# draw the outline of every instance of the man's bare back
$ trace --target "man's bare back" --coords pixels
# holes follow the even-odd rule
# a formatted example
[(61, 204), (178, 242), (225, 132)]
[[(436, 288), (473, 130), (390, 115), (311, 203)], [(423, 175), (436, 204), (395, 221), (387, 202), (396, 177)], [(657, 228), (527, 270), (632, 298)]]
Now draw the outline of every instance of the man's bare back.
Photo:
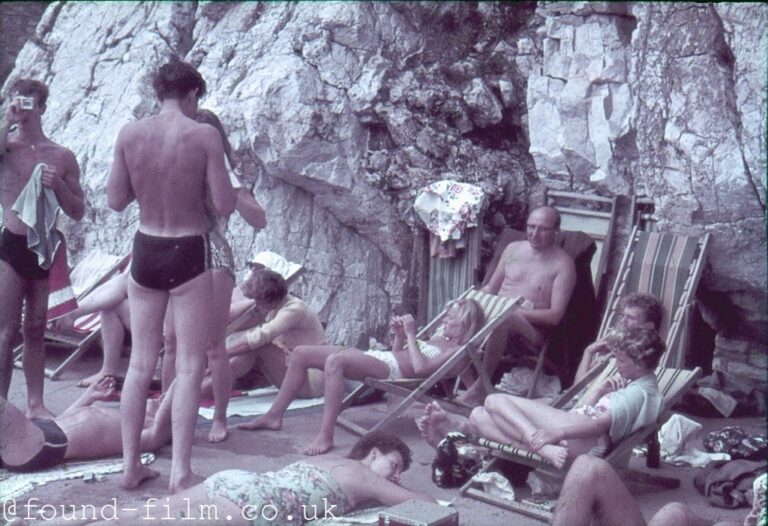
[(192, 65), (175, 60), (157, 68), (152, 85), (161, 103), (159, 114), (124, 126), (118, 137), (107, 192), (109, 207), (121, 212), (133, 199), (139, 203), (141, 225), (135, 235), (128, 291), (133, 339), (133, 348), (122, 396), (123, 489), (131, 489), (158, 474), (140, 463), (141, 431), (145, 413), (144, 402), (162, 343), (163, 321), (169, 306), (173, 309), (173, 330), (177, 337), (176, 375), (177, 391), (173, 404), (173, 446), (169, 490), (174, 493), (193, 484), (196, 478), (191, 469), (191, 454), (201, 382), (205, 366), (211, 316), (209, 311), (214, 299), (212, 274), (209, 268), (209, 245), (207, 233), (213, 225), (206, 203), (210, 203), (213, 213), (224, 218), (235, 210), (236, 197), (226, 170), (221, 135), (214, 127), (195, 122), (199, 98), (205, 94), (205, 81)]
[[(116, 163), (113, 167), (115, 179), (125, 185), (130, 183), (130, 188), (121, 187), (110, 197), (121, 203), (134, 195), (139, 204), (141, 229), (146, 234), (164, 237), (184, 236), (205, 233), (211, 226), (206, 207), (206, 192), (200, 189), (208, 187), (214, 205), (222, 201), (219, 197), (227, 191), (220, 183), (226, 176), (221, 138), (213, 127), (199, 123), (179, 112), (165, 112), (125, 126), (119, 135), (116, 150)], [(117, 195), (117, 191), (122, 189), (122, 196)]]

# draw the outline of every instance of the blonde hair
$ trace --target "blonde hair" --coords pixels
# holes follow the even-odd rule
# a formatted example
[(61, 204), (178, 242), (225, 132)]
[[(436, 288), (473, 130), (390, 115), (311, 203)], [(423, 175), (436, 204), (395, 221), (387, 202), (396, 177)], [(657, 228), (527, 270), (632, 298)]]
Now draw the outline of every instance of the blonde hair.
[(479, 329), (483, 326), (485, 317), (484, 311), (478, 302), (473, 299), (460, 299), (451, 301), (447, 305), (446, 312), (454, 306), (459, 309), (459, 317), (462, 329), (462, 335), (461, 340), (457, 343), (463, 344), (470, 340)]

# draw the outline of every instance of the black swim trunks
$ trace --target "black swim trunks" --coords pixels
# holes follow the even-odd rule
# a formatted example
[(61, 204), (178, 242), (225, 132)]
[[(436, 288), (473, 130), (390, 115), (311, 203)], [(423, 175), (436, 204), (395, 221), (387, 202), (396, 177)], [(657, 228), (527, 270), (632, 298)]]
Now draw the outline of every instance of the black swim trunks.
[(202, 235), (179, 237), (163, 237), (151, 236), (138, 231), (134, 238), (131, 268), (131, 275), (138, 284), (148, 288), (159, 290), (171, 290), (187, 282), (201, 274), (210, 267), (210, 260), (207, 237)]
[(36, 471), (49, 468), (58, 465), (63, 461), (68, 445), (68, 438), (61, 428), (53, 420), (31, 419), (31, 422), (41, 429), (44, 435), (44, 443), (42, 448), (33, 458), (21, 465), (17, 466), (6, 465), (5, 467), (11, 471), (24, 472)]
[(30, 250), (27, 246), (27, 236), (16, 234), (4, 228), (0, 236), (0, 258), (8, 263), (20, 277), (27, 280), (36, 279), (47, 279), (49, 275), (49, 271), (40, 267), (37, 254)]

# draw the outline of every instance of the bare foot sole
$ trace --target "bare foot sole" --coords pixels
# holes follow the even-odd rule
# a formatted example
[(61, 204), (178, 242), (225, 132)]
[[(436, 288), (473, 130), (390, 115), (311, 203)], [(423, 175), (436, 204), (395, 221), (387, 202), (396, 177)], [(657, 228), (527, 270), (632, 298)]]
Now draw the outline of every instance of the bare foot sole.
[(52, 420), (55, 419), (55, 415), (52, 413), (45, 407), (41, 405), (41, 406), (32, 407), (28, 407), (26, 413), (26, 417), (30, 419)]
[(282, 426), (282, 418), (274, 417), (266, 414), (253, 420), (252, 422), (239, 424), (237, 426), (238, 429), (249, 430), (258, 430), (262, 429), (271, 430), (280, 430)]
[(209, 442), (214, 443), (220, 442), (225, 440), (228, 436), (228, 429), (226, 421), (224, 422), (214, 420), (210, 431), (207, 438)]
[(539, 449), (538, 454), (557, 468), (562, 468), (565, 464), (568, 458), (568, 449), (560, 445), (547, 444)]
[(179, 492), (201, 483), (205, 478), (194, 473), (190, 473), (188, 476), (184, 477), (176, 483), (169, 483), (169, 494), (175, 494)]
[(153, 479), (159, 476), (159, 472), (143, 465), (141, 465), (135, 472), (131, 471), (131, 472), (126, 471), (120, 483), (120, 487), (128, 490), (137, 488), (140, 485), (145, 481)]
[(324, 436), (318, 436), (305, 448), (303, 452), (305, 455), (312, 456), (319, 455), (327, 452), (334, 447), (333, 441)]

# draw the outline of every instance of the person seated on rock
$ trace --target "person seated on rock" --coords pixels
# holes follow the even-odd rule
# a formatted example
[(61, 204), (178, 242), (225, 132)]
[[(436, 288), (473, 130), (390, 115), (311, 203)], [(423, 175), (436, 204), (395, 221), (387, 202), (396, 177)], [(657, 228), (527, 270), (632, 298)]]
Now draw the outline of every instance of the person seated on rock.
[[(230, 315), (231, 320), (254, 305), (256, 316), (250, 324), (246, 323), (228, 337), (225, 344), (233, 379), (242, 377), (255, 367), (259, 368), (269, 382), (278, 387), (282, 385), (296, 348), (302, 345), (321, 345), (326, 342), (325, 331), (319, 318), (302, 300), (288, 293), (287, 283), (281, 275), (260, 265), (249, 272), (240, 289), (248, 301), (233, 306)], [(305, 370), (303, 386), (297, 396), (303, 398), (321, 397), (323, 390), (323, 372), (316, 367)], [(208, 373), (203, 380), (202, 396), (211, 396), (211, 377)]]
[[(13, 471), (26, 472), (50, 468), (66, 460), (82, 460), (122, 454), (121, 427), (121, 415), (118, 409), (100, 405), (95, 402), (109, 400), (114, 393), (115, 383), (114, 377), (105, 377), (91, 384), (79, 399), (53, 420), (29, 419), (21, 411), (0, 396), (0, 457), (5, 468)], [(160, 400), (148, 400), (145, 420), (141, 436), (141, 451), (154, 451), (167, 444), (171, 437), (171, 401), (174, 391), (172, 386)]]
[(255, 430), (260, 429), (277, 430), (281, 428), (284, 413), (305, 384), (306, 372), (309, 368), (321, 368), (325, 371), (324, 408), (320, 431), (304, 451), (308, 455), (318, 455), (333, 448), (334, 429), (341, 407), (345, 389), (345, 379), (362, 380), (368, 377), (379, 379), (393, 379), (405, 377), (426, 378), (443, 364), (483, 326), (483, 310), (475, 300), (459, 299), (450, 303), (443, 321), (443, 326), (427, 341), (417, 340), (415, 319), (410, 315), (395, 316), (391, 319), (390, 328), (394, 336), (392, 352), (374, 350), (364, 351), (342, 346), (301, 346), (296, 349), (289, 365), (287, 375), (273, 404), (267, 413), (246, 424), (239, 425), (240, 429)]
[(567, 460), (598, 447), (604, 451), (615, 442), (657, 419), (663, 404), (663, 396), (659, 391), (656, 377), (653, 373), (665, 348), (656, 331), (649, 326), (616, 328), (605, 339), (605, 343), (615, 358), (618, 374), (610, 376), (594, 389), (588, 391), (580, 405), (570, 411), (554, 408), (542, 402), (505, 394), (492, 394), (487, 397), (483, 406), (475, 408), (467, 421), (449, 415), (435, 401), (427, 405), (424, 416), (417, 423), (424, 438), (433, 446), (449, 432), (453, 430), (474, 434), (502, 443), (530, 449), (558, 468), (562, 468)]
[[(620, 317), (617, 325), (628, 327), (650, 324), (656, 331), (660, 330), (663, 314), (663, 307), (657, 298), (649, 294), (632, 293), (622, 297), (619, 303)], [(576, 383), (587, 374), (586, 373), (609, 357), (608, 349), (603, 340), (598, 340), (587, 347), (584, 352), (575, 376)]]
[[(389, 506), (412, 500), (436, 503), (435, 499), (427, 494), (408, 489), (400, 485), (400, 475), (411, 465), (411, 451), (401, 439), (388, 433), (374, 432), (363, 436), (354, 445), (346, 457), (330, 454), (291, 464), (275, 472), (256, 473), (237, 469), (216, 472), (203, 482), (164, 499), (156, 511), (145, 509), (121, 510), (117, 518), (126, 524), (187, 523), (195, 517), (210, 518), (210, 523), (225, 523), (233, 525), (269, 525), (299, 526), (315, 519), (335, 519), (373, 502)], [(89, 517), (76, 516), (88, 522)]]
[[(573, 463), (566, 476), (557, 504), (551, 524), (555, 526), (589, 526), (594, 520), (599, 524), (607, 526), (674, 526), (711, 526), (712, 522), (699, 517), (685, 504), (676, 502), (665, 505), (646, 523), (635, 500), (621, 479), (611, 466), (602, 459), (587, 455), (581, 455)], [(760, 497), (756, 492), (752, 510), (744, 521), (743, 526), (754, 526), (765, 523), (765, 490)], [(736, 522), (717, 522), (715, 526), (738, 526)], [(763, 521), (758, 523), (758, 516), (762, 513)]]
[[(564, 250), (555, 244), (560, 225), (560, 216), (556, 209), (546, 206), (535, 208), (528, 216), (526, 227), (526, 241), (511, 242), (503, 251), (496, 268), (487, 284), (482, 290), (488, 293), (508, 297), (522, 296), (533, 304), (533, 309), (518, 309), (512, 312), (493, 332), (485, 343), (483, 365), (489, 375), (493, 375), (507, 347), (511, 336), (516, 341), (516, 345), (527, 348), (538, 354), (547, 337), (562, 319), (576, 283), (576, 274), (574, 261)], [(486, 394), (481, 380), (477, 379), (457, 400), (470, 406), (476, 406), (482, 403)]]

